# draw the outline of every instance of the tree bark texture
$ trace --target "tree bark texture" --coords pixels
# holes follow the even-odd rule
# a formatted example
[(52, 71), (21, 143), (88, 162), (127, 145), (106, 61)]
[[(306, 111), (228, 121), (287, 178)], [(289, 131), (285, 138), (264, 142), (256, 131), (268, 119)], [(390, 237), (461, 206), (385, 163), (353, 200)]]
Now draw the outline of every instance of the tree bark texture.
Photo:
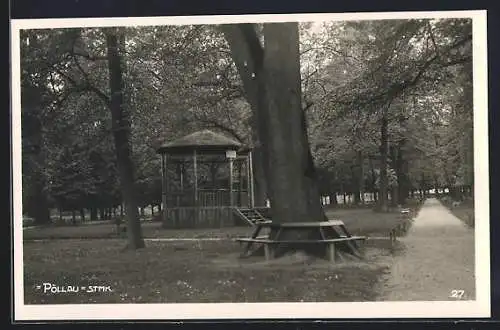
[(107, 52), (109, 68), (109, 84), (111, 93), (110, 106), (112, 121), (112, 127), (121, 188), (126, 207), (128, 243), (128, 248), (133, 249), (143, 248), (145, 246), (142, 234), (137, 205), (137, 199), (135, 195), (134, 175), (134, 171), (131, 154), (130, 129), (131, 131), (130, 117), (127, 108), (124, 103), (123, 56), (124, 40), (117, 29), (111, 28), (106, 31), (106, 36)]
[(379, 185), (378, 208), (382, 211), (387, 211), (388, 207), (387, 195), (388, 191), (387, 163), (388, 151), (388, 124), (387, 111), (385, 107), (383, 108), (382, 114), (380, 130), (381, 134), (380, 147), (380, 164)]
[(399, 204), (404, 205), (409, 194), (409, 189), (408, 168), (407, 164), (404, 159), (403, 154), (402, 143), (400, 143), (397, 150), (396, 161), (396, 172), (398, 184), (398, 200)]
[(315, 169), (308, 141), (305, 118), (301, 100), (298, 23), (270, 23), (264, 25), (264, 47), (262, 47), (252, 24), (227, 25), (222, 27), (232, 52), (233, 57), (243, 82), (247, 98), (255, 115), (258, 136), (261, 146), (267, 190), (271, 203), (273, 222), (284, 222), (322, 221), (326, 219), (321, 204)]
[(40, 225), (47, 224), (51, 222), (49, 210), (49, 206), (47, 194), (47, 181), (44, 173), (45, 167), (45, 160), (43, 146), (43, 130), (42, 117), (42, 91), (35, 86), (23, 86), (22, 91), (22, 105), (23, 111), (22, 122), (23, 128), (22, 132), (23, 148), (23, 181), (26, 181), (22, 188), (27, 190), (23, 195), (24, 212), (34, 218), (35, 224)]

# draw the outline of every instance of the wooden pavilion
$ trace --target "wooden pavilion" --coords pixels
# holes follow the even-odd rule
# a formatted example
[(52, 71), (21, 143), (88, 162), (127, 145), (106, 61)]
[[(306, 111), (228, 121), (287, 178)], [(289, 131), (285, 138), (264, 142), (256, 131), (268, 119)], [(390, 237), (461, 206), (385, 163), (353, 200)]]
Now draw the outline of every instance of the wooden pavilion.
[(252, 223), (249, 213), (254, 209), (254, 193), (251, 149), (239, 142), (208, 130), (201, 130), (162, 145), (157, 151), (162, 157), (162, 186), (163, 226), (169, 228), (208, 228), (238, 225), (246, 221)]

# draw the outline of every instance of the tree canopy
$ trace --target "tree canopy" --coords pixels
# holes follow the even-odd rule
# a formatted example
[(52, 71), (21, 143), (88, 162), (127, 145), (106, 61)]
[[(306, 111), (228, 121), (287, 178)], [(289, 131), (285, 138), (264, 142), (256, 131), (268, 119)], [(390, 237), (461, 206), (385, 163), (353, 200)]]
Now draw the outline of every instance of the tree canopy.
[[(410, 192), (418, 189), (471, 187), (473, 183), (472, 27), (470, 19), (410, 19), (330, 22), (310, 22), (298, 24), (298, 78), (299, 105), (305, 116), (306, 139), (318, 180), (318, 189), (322, 195), (353, 194), (358, 202), (362, 202), (364, 192), (378, 193), (384, 207), (388, 191), (393, 202), (404, 203)], [(203, 128), (213, 129), (256, 148), (271, 141), (271, 128), (260, 134), (255, 134), (265, 121), (256, 118), (255, 107), (262, 107), (255, 85), (249, 85), (256, 76), (260, 59), (270, 67), (279, 67), (281, 62), (259, 57), (259, 49), (287, 44), (277, 25), (239, 25), (239, 34), (254, 31), (256, 37), (246, 44), (254, 55), (253, 61), (235, 55), (235, 43), (226, 27), (205, 25), (129, 27), (120, 30), (123, 46), (119, 54), (123, 61), (123, 108), (130, 123), (130, 156), (135, 171), (133, 184), (137, 193), (137, 206), (160, 205), (161, 196), (161, 166), (155, 150), (163, 142)], [(105, 28), (21, 30), (21, 72), (23, 136), (23, 195), (26, 211), (41, 223), (49, 221), (48, 208), (55, 207), (65, 210), (114, 208), (122, 203), (124, 198), (113, 139), (114, 126), (110, 109), (113, 97), (110, 84), (109, 40)], [(262, 184), (261, 195), (265, 197), (270, 195), (264, 168), (256, 168), (256, 180)], [(258, 164), (271, 155), (264, 153), (255, 159)], [(275, 83), (273, 88), (280, 88), (281, 81)], [(274, 76), (266, 76), (268, 84)]]

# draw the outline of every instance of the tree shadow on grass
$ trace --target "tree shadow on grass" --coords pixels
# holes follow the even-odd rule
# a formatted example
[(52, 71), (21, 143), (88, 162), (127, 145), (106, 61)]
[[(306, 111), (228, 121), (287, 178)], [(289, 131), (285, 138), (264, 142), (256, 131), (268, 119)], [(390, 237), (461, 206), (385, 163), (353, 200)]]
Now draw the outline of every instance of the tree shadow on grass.
[[(24, 246), (25, 304), (109, 303), (249, 302), (344, 301), (373, 301), (376, 297), (373, 287), (390, 262), (383, 257), (391, 255), (383, 242), (367, 242), (366, 260), (332, 264), (325, 260), (305, 258), (300, 255), (287, 256), (269, 263), (257, 257), (246, 260), (239, 260), (239, 246), (231, 241), (168, 242), (150, 242), (144, 250), (121, 252), (122, 243), (103, 240), (66, 240), (40, 243), (33, 242)], [(111, 285), (113, 292), (97, 294), (49, 295), (36, 291), (33, 287), (42, 282), (48, 282), (60, 285)]]

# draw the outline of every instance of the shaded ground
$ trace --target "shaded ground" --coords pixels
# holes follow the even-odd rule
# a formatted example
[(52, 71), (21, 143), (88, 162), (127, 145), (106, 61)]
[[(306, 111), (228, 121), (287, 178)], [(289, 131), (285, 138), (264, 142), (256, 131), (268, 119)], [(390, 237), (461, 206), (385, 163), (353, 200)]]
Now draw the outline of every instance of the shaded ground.
[[(338, 219), (344, 221), (345, 225), (353, 235), (382, 236), (386, 236), (391, 229), (400, 221), (400, 213), (396, 211), (391, 213), (378, 213), (366, 208), (360, 209), (330, 209), (326, 211), (327, 215), (330, 219)], [(116, 231), (116, 226), (111, 223), (89, 223), (76, 226), (52, 226), (32, 228), (24, 228), (23, 235), (24, 240), (59, 239), (76, 238), (74, 239), (111, 238), (124, 237), (124, 235), (118, 235)], [(148, 238), (233, 238), (240, 236), (248, 236), (251, 230), (250, 226), (203, 229), (162, 229), (159, 222), (143, 221), (142, 223), (143, 237)]]
[[(49, 242), (26, 242), (24, 246), (25, 304), (72, 303), (123, 303), (194, 302), (277, 302), (310, 301), (374, 301), (376, 297), (373, 288), (389, 265), (383, 257), (391, 254), (389, 241), (375, 240), (367, 242), (367, 260), (333, 265), (319, 259), (313, 259), (297, 254), (266, 263), (261, 258), (242, 260), (238, 259), (239, 246), (231, 241), (189, 242), (150, 242), (147, 249), (131, 252), (122, 252), (119, 240), (61, 240)], [(96, 293), (61, 293), (57, 294), (43, 293), (43, 282), (52, 283), (56, 286), (109, 286), (114, 292)]]
[(456, 217), (435, 198), (426, 201), (415, 220), (406, 237), (399, 239), (405, 250), (395, 259), (390, 271), (386, 276), (386, 282), (380, 288), (382, 293), (378, 300), (390, 301), (395, 300), (475, 300), (474, 254), (474, 232)]
[[(186, 230), (162, 230), (159, 223), (143, 222), (144, 237), (153, 238), (204, 238), (221, 240), (170, 241), (148, 240), (146, 249), (135, 251), (122, 251), (125, 241), (117, 237), (114, 224), (107, 224), (36, 228), (24, 230), (24, 258), (25, 304), (50, 303), (181, 302), (269, 302), (302, 301), (373, 301), (377, 299), (375, 287), (391, 264), (393, 254), (398, 252), (386, 238), (366, 241), (366, 260), (332, 265), (326, 261), (309, 258), (299, 254), (288, 256), (266, 263), (259, 257), (241, 260), (237, 257), (242, 248), (230, 238), (249, 235), (252, 229), (248, 227)], [(377, 213), (367, 209), (328, 210), (328, 216), (333, 219), (342, 219), (353, 234), (387, 237), (390, 230), (401, 221), (399, 213)], [(78, 293), (43, 294), (43, 282), (58, 286), (73, 286), (80, 288)], [(114, 292), (86, 293), (80, 286), (109, 286)], [(35, 239), (68, 238), (64, 239), (35, 241)], [(88, 239), (76, 239), (81, 236)]]

